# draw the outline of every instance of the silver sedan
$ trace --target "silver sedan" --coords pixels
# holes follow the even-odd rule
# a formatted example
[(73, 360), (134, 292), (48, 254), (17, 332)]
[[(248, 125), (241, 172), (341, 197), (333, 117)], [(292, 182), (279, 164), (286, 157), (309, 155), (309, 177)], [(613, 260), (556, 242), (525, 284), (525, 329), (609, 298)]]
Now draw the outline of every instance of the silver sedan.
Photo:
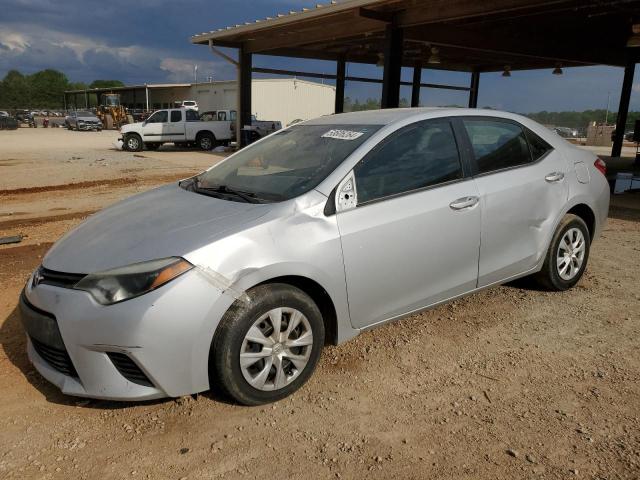
[(282, 399), (303, 385), (311, 377), (325, 343), (339, 344), (368, 329), (479, 290), (532, 274), (547, 290), (566, 290), (577, 284), (586, 267), (591, 243), (603, 228), (610, 200), (604, 162), (525, 117), (494, 111), (455, 109), (400, 109), (333, 115), (294, 125), (251, 145), (197, 176), (132, 197), (95, 214), (56, 243), (26, 285), (20, 303), (30, 359), (42, 375), (70, 395), (125, 400), (173, 397), (218, 388), (242, 404), (255, 405)]

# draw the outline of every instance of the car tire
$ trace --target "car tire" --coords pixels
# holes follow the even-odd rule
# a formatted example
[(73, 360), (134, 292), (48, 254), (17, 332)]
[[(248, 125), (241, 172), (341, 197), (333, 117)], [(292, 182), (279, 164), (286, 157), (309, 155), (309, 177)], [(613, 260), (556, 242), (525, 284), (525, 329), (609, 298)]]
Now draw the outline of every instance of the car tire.
[(124, 136), (123, 143), (123, 147), (126, 151), (135, 152), (140, 152), (143, 148), (143, 143), (141, 137), (137, 134), (128, 134)]
[(196, 139), (196, 143), (199, 149), (206, 151), (209, 151), (216, 147), (216, 142), (215, 138), (213, 134), (209, 132), (203, 132), (198, 134)]
[[(301, 290), (290, 285), (273, 283), (259, 286), (246, 292), (250, 301), (238, 299), (224, 315), (216, 331), (212, 344), (209, 365), (211, 387), (217, 387), (238, 403), (251, 406), (277, 401), (291, 394), (303, 385), (313, 373), (318, 362), (324, 342), (325, 331), (321, 313), (315, 302)], [(271, 318), (280, 318), (280, 336), (274, 337), (274, 327), (279, 323)], [(295, 341), (306, 344), (303, 346), (292, 346)], [(295, 327), (289, 334), (289, 325)]]
[(559, 224), (552, 239), (541, 270), (534, 277), (538, 284), (550, 290), (557, 291), (563, 291), (573, 287), (581, 278), (587, 265), (590, 249), (591, 238), (588, 227), (580, 217), (568, 213)]

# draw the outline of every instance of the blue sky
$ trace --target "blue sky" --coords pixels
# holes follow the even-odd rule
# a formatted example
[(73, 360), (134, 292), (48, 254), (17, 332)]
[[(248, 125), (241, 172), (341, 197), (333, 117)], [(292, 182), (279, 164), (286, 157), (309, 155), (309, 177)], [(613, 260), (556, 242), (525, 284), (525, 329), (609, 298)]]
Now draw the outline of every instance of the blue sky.
[[(120, 79), (126, 83), (141, 83), (193, 81), (193, 66), (197, 64), (200, 80), (210, 75), (219, 80), (233, 78), (236, 71), (223, 61), (211, 55), (206, 47), (190, 45), (189, 37), (193, 34), (314, 5), (319, 1), (293, 0), (115, 0), (97, 2), (90, 0), (0, 0), (0, 78), (11, 68), (29, 73), (46, 68), (54, 68), (64, 71), (72, 81), (91, 81), (95, 79)], [(514, 72), (509, 79), (496, 74), (483, 74), (480, 86), (479, 105), (519, 112), (577, 110), (606, 107), (608, 92), (612, 109), (617, 110), (623, 69), (600, 67), (565, 69), (563, 76), (553, 76), (550, 71)], [(333, 63), (255, 56), (254, 66), (289, 68), (329, 73), (336, 71)], [(459, 104), (466, 105), (467, 93), (423, 88), (421, 102), (428, 106)], [(469, 74), (424, 70), (423, 82), (469, 85)], [(353, 98), (379, 97), (381, 87), (371, 84), (347, 83), (346, 94)], [(348, 74), (381, 77), (381, 69), (374, 66), (348, 64)], [(640, 76), (637, 72), (631, 109), (640, 109)], [(408, 86), (400, 94), (405, 97), (411, 97)], [(403, 77), (410, 81), (411, 71), (403, 71)]]

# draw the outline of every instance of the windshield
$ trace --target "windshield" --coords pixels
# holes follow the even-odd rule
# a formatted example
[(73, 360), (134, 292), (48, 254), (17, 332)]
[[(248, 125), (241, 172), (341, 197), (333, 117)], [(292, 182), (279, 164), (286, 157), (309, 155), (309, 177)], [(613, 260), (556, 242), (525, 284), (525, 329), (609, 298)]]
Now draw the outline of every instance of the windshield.
[(286, 130), (279, 131), (262, 141), (240, 151), (231, 157), (196, 177), (197, 189), (205, 190), (223, 186), (227, 188), (255, 195), (259, 200), (274, 201), (286, 200), (300, 195), (315, 187), (324, 179), (359, 146), (381, 128), (376, 125), (298, 125)]

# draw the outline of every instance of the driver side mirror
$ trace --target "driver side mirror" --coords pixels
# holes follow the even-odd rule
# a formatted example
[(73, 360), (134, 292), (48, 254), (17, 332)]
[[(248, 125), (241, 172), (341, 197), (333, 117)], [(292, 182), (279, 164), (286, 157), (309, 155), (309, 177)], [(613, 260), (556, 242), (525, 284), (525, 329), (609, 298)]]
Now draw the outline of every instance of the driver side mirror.
[(354, 172), (352, 170), (342, 181), (338, 186), (335, 195), (335, 208), (337, 213), (354, 209), (357, 205), (357, 190)]

